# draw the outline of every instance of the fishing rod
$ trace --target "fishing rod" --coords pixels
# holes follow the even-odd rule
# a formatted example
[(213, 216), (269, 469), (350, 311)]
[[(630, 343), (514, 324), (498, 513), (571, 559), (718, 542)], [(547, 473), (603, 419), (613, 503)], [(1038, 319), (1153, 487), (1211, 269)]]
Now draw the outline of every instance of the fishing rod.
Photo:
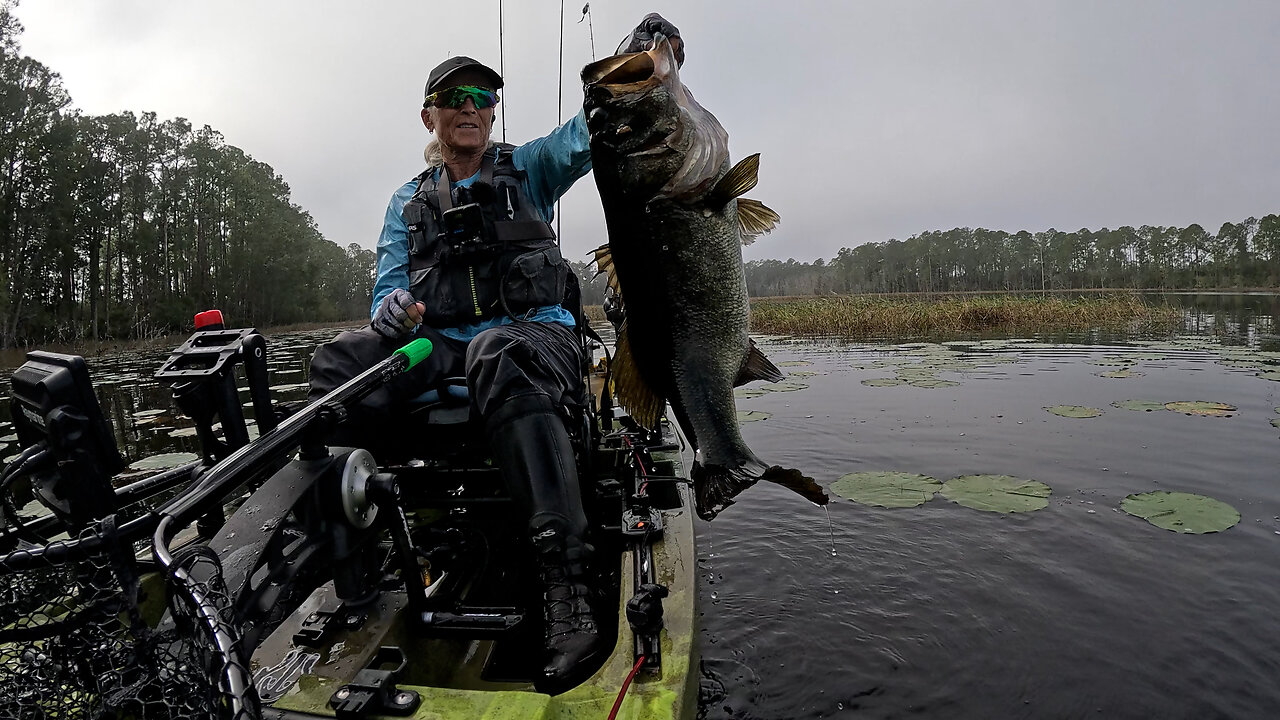
[[(560, 0), (559, 47), (559, 58), (557, 84), (557, 115), (556, 128), (562, 123), (563, 82), (564, 32), (564, 0)], [(562, 244), (561, 219), (561, 203), (557, 198), (555, 215), (557, 240)]]
[[(499, 35), (500, 57), (500, 66), (499, 75), (505, 78), (505, 55), (504, 32), (504, 0), (499, 0)], [(502, 140), (504, 144), (507, 141), (505, 115), (509, 100), (503, 92), (503, 97), (504, 103), (501, 109), (502, 121)]]

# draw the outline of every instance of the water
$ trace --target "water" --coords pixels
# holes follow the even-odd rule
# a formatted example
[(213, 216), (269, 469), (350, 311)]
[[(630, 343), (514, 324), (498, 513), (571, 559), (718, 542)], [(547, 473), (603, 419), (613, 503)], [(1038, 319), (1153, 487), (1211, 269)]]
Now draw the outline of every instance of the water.
[[(779, 487), (757, 485), (714, 522), (697, 528), (717, 549), (718, 605), (703, 613), (704, 683), (702, 712), (706, 718), (939, 717), (1266, 717), (1280, 704), (1280, 692), (1268, 679), (1280, 665), (1274, 609), (1280, 597), (1280, 489), (1274, 481), (1280, 448), (1275, 426), (1280, 384), (1258, 377), (1255, 371), (1218, 364), (1219, 354), (1194, 348), (1036, 347), (992, 353), (1018, 361), (938, 376), (961, 383), (950, 388), (866, 387), (860, 380), (894, 375), (893, 369), (851, 370), (886, 353), (876, 348), (774, 344), (764, 349), (775, 360), (808, 359), (808, 389), (741, 400), (738, 407), (771, 413), (769, 420), (743, 425), (745, 440), (766, 461), (803, 468), (825, 485), (849, 472), (888, 470), (927, 474), (941, 480), (967, 474), (994, 473), (1038, 480), (1054, 489), (1048, 509), (1019, 516), (977, 512), (938, 497), (915, 509), (880, 510), (834, 497), (829, 508), (839, 553), (831, 558), (824, 513)], [(1242, 514), (1240, 525), (1216, 535), (1177, 535), (1118, 511), (1125, 495), (1163, 489), (1204, 494), (1234, 505)], [(1219, 401), (1240, 408), (1229, 418), (1120, 410), (1109, 403), (1129, 399)], [(1090, 364), (1125, 355), (1158, 358), (1133, 362), (1141, 377), (1099, 378), (1115, 366)], [(1076, 419), (1053, 416), (1042, 408), (1062, 404), (1104, 409), (1098, 418)]]
[[(918, 508), (884, 510), (833, 497), (825, 512), (776, 485), (752, 487), (712, 523), (699, 523), (703, 718), (1126, 718), (1272, 717), (1279, 704), (1276, 606), (1280, 608), (1280, 428), (1280, 384), (1258, 376), (1280, 358), (1256, 353), (1275, 341), (1276, 295), (1175, 297), (1188, 308), (1188, 329), (1201, 336), (1150, 347), (1113, 335), (1035, 343), (895, 346), (764, 339), (766, 353), (789, 373), (806, 388), (741, 399), (738, 408), (769, 413), (769, 419), (742, 424), (745, 440), (768, 462), (802, 468), (825, 486), (849, 472), (893, 470), (947, 478), (991, 472), (1044, 482), (1054, 490), (1047, 509), (1015, 516), (976, 511), (936, 497)], [(197, 439), (180, 432), (190, 424), (172, 413), (167, 389), (149, 381), (167, 351), (106, 356), (90, 361), (101, 399), (129, 463), (155, 453), (197, 452)], [(1239, 525), (1218, 534), (1179, 536), (1117, 510), (1125, 495), (1161, 489), (1200, 493), (1232, 504), (1242, 515)], [(311, 350), (334, 330), (270, 338), (276, 399), (301, 399)], [(1229, 418), (1123, 410), (1112, 401), (1217, 401), (1238, 407)], [(923, 363), (944, 367), (933, 377), (957, 383), (929, 389), (907, 385), (871, 388), (861, 381), (898, 376), (896, 363)], [(1045, 412), (1052, 405), (1082, 405), (1104, 410), (1100, 417), (1073, 420)], [(1127, 366), (1131, 377), (1100, 377)]]

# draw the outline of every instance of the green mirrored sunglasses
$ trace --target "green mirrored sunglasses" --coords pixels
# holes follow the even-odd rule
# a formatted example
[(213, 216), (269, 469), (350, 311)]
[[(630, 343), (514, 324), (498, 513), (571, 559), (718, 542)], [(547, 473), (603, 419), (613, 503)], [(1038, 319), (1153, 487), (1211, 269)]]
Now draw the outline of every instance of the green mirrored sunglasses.
[(459, 86), (441, 90), (425, 97), (425, 104), (441, 108), (457, 108), (462, 106), (470, 98), (477, 109), (491, 108), (499, 102), (499, 96), (494, 90), (473, 86)]

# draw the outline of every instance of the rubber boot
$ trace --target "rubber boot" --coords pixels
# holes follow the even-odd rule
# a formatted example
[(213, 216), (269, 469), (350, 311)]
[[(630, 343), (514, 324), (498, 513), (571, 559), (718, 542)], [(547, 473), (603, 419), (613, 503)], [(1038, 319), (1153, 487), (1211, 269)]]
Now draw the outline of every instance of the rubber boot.
[(552, 695), (570, 688), (594, 669), (592, 661), (605, 649), (591, 608), (586, 567), (591, 548), (584, 541), (587, 525), (580, 492), (573, 450), (565, 425), (550, 400), (542, 395), (516, 397), (502, 406), (485, 422), (490, 446), (511, 496), (528, 512), (529, 524), (543, 588), (547, 662), (534, 687)]
[(591, 675), (606, 649), (591, 604), (591, 591), (587, 583), (586, 563), (591, 550), (590, 546), (565, 536), (554, 525), (549, 524), (533, 533), (539, 573), (544, 592), (544, 622), (547, 659), (540, 677), (534, 681), (537, 691), (554, 695), (569, 690)]

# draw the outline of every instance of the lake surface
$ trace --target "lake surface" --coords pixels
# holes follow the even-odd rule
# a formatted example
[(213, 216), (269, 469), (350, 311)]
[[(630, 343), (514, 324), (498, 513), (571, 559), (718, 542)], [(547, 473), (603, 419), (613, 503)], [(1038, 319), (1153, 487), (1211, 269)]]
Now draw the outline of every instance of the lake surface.
[[(700, 713), (704, 718), (1274, 718), (1280, 705), (1280, 620), (1280, 427), (1280, 354), (1273, 348), (1277, 295), (1173, 297), (1188, 309), (1185, 332), (1163, 338), (1089, 337), (872, 344), (761, 337), (762, 349), (790, 375), (789, 384), (738, 401), (739, 408), (768, 418), (743, 423), (744, 438), (763, 460), (802, 469), (826, 487), (848, 472), (895, 471), (924, 474), (943, 481), (966, 474), (1000, 474), (1043, 483), (1053, 490), (1044, 510), (1013, 514), (978, 511), (937, 496), (917, 508), (884, 509), (833, 496), (827, 512), (776, 486), (760, 483), (712, 522), (698, 524), (703, 665)], [(128, 463), (159, 453), (196, 453), (199, 443), (172, 409), (168, 390), (149, 379), (168, 351), (106, 355), (89, 363)], [(1177, 534), (1119, 510), (1126, 495), (1159, 490), (1196, 493), (1230, 504), (1242, 515), (1236, 526), (1213, 534)], [(335, 333), (329, 330), (273, 336), (268, 343), (277, 400), (304, 398), (308, 359), (315, 344)], [(1217, 402), (1236, 408), (1221, 417), (1115, 407), (1126, 400)], [(1061, 417), (1044, 409), (1061, 405), (1096, 408), (1096, 418)], [(6, 424), (3, 456), (17, 452)]]

